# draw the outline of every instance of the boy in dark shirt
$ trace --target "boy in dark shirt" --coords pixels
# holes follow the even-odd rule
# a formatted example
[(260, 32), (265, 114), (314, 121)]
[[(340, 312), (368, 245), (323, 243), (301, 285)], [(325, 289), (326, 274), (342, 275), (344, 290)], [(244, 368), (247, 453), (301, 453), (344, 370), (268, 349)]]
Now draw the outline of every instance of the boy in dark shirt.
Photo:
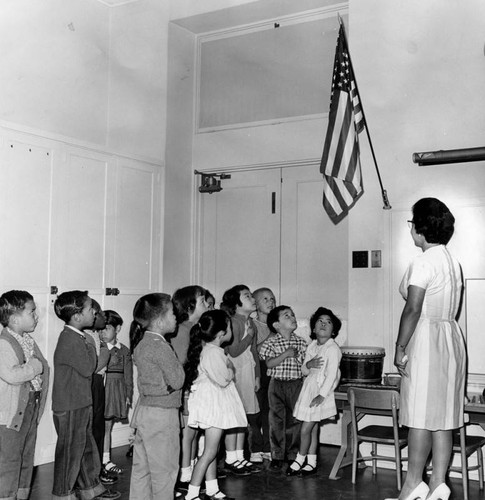
[(58, 436), (55, 453), (53, 499), (72, 500), (79, 498), (83, 499), (104, 498), (105, 487), (100, 483), (99, 474), (101, 465), (98, 451), (92, 433), (92, 393), (91, 389), (92, 377), (97, 365), (96, 349), (86, 339), (83, 329), (92, 328), (95, 320), (95, 312), (92, 306), (92, 300), (86, 291), (71, 291), (60, 294), (54, 305), (56, 315), (65, 322), (65, 326), (59, 337), (54, 354), (54, 378), (52, 404), (54, 423)]

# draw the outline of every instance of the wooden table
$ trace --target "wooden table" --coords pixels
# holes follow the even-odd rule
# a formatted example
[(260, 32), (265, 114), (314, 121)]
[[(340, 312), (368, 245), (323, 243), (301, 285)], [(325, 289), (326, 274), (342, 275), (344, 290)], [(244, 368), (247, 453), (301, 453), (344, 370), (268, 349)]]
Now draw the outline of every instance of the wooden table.
[[(342, 413), (341, 424), (341, 443), (340, 448), (328, 478), (335, 480), (340, 478), (337, 475), (338, 471), (342, 468), (352, 464), (351, 424), (351, 417), (350, 406), (347, 399), (347, 387), (340, 389), (335, 390), (335, 396), (337, 408)], [(464, 408), (465, 414), (468, 415), (470, 423), (480, 425), (485, 431), (485, 404), (468, 403)], [(382, 386), (382, 388), (394, 388), (391, 386)], [(372, 385), (369, 385), (368, 388), (376, 388)]]

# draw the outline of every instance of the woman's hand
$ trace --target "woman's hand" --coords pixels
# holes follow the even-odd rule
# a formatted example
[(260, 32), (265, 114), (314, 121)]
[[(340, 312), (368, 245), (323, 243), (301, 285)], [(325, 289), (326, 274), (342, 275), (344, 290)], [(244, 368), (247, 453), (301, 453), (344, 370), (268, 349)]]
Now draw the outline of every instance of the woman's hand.
[(319, 395), (312, 400), (310, 404), (310, 408), (317, 406), (318, 406), (323, 403), (324, 399), (325, 399), (323, 396)]
[(399, 373), (403, 376), (408, 377), (408, 374), (405, 369), (406, 365), (408, 361), (408, 357), (405, 352), (401, 347), (397, 346), (396, 345), (396, 350), (394, 360), (394, 364), (398, 370)]
[(306, 363), (306, 367), (309, 369), (314, 368), (320, 368), (323, 366), (324, 362), (321, 356), (316, 356), (310, 360)]

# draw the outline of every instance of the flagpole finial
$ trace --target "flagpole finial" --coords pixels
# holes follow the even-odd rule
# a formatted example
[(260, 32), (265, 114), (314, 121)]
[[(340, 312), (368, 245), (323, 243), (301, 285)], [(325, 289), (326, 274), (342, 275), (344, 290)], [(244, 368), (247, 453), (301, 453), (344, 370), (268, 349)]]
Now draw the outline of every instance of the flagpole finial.
[(337, 13), (338, 20), (341, 26), (342, 24), (343, 26), (343, 21), (338, 11)]

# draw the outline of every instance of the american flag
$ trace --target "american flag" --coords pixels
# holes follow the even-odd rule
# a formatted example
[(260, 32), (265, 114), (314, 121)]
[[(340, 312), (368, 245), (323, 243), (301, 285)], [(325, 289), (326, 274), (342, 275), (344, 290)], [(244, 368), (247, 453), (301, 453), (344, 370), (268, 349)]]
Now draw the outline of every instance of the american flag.
[(341, 221), (363, 193), (358, 134), (364, 129), (365, 123), (360, 101), (355, 82), (343, 25), (341, 25), (337, 42), (331, 93), (329, 120), (321, 163), (320, 170), (324, 178), (323, 206), (332, 221), (336, 224)]

